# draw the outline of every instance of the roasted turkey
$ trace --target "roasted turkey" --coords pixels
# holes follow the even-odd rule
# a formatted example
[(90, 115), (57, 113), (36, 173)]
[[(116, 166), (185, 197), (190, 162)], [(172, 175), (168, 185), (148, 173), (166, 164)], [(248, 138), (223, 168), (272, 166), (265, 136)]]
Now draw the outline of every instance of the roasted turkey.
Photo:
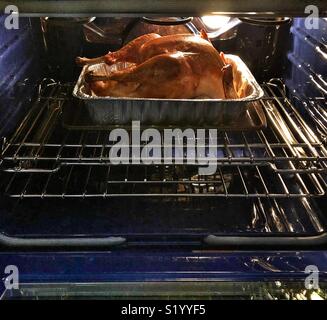
[(113, 72), (106, 75), (93, 73), (87, 73), (85, 79), (92, 93), (98, 96), (125, 97), (179, 99), (205, 98), (216, 99), (239, 98), (234, 88), (232, 65), (228, 64), (223, 53), (218, 53), (209, 40), (203, 31), (200, 36), (188, 35), (174, 35), (162, 36), (153, 33), (144, 35), (135, 39), (119, 50), (97, 58), (89, 59), (80, 57), (75, 60), (82, 65), (104, 62), (109, 65), (124, 62), (130, 63), (125, 69)]

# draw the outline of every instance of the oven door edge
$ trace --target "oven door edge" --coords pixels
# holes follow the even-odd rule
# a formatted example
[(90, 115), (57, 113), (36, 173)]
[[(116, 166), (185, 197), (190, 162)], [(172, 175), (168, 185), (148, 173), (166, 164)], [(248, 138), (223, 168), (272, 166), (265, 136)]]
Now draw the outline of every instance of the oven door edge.
[[(164, 252), (157, 250), (97, 252), (78, 252), (74, 253), (62, 252), (51, 253), (47, 252), (31, 253), (18, 252), (8, 253), (0, 253), (0, 273), (3, 279), (7, 278), (7, 290), (2, 281), (0, 285), (3, 299), (27, 298), (73, 299), (78, 298), (143, 298), (164, 297), (177, 295), (186, 298), (222, 298), (238, 296), (243, 292), (243, 297), (269, 298), (269, 296), (257, 296), (267, 291), (273, 296), (281, 293), (286, 288), (294, 288), (298, 290), (305, 290), (305, 280), (313, 267), (317, 270), (321, 288), (325, 286), (327, 273), (327, 253), (323, 251), (302, 251), (298, 252), (284, 251), (251, 252), (207, 251), (174, 251)], [(16, 288), (13, 279), (18, 282)], [(17, 271), (16, 278), (12, 276)]]

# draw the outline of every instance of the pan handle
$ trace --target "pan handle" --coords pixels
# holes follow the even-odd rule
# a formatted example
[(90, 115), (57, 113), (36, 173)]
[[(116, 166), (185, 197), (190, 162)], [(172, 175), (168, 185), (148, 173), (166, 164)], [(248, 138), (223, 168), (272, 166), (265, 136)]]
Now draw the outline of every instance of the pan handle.
[(73, 238), (31, 238), (11, 237), (0, 233), (0, 246), (13, 247), (109, 247), (121, 245), (125, 243), (126, 239), (122, 237), (111, 237), (91, 238), (87, 237)]

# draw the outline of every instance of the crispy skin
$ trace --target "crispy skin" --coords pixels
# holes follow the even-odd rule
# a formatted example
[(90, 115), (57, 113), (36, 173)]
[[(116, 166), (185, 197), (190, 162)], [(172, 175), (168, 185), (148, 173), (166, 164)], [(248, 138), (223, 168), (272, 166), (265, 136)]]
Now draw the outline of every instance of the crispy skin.
[(189, 99), (199, 97), (205, 97), (213, 99), (238, 98), (234, 89), (231, 68), (225, 61), (223, 54), (219, 54), (209, 41), (200, 36), (186, 35), (172, 35), (161, 37), (155, 34), (148, 34), (134, 40), (118, 51), (104, 56), (104, 60), (108, 65), (119, 62), (130, 62), (134, 65), (121, 71), (114, 72), (106, 76), (88, 75), (87, 80), (93, 93), (99, 96), (134, 97), (146, 98)]

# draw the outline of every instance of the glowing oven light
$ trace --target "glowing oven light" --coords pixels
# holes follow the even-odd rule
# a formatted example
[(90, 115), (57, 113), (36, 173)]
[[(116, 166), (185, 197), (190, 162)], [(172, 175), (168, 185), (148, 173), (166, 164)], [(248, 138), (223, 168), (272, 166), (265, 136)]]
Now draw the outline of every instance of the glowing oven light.
[(201, 17), (201, 18), (203, 22), (206, 26), (207, 27), (212, 30), (218, 30), (229, 22), (231, 18), (226, 16), (216, 15), (211, 15), (209, 16), (205, 16)]

